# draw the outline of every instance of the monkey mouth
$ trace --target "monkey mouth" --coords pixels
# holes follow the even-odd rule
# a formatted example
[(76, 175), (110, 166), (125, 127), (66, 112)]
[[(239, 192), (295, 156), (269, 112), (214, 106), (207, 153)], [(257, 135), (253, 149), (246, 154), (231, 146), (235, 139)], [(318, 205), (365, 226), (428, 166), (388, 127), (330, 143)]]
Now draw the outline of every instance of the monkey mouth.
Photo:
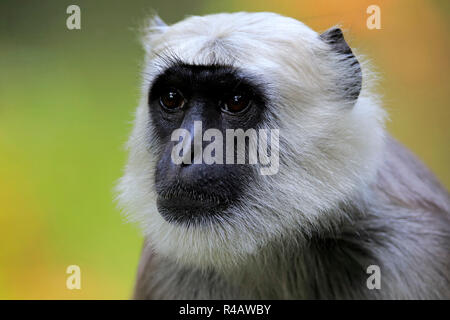
[(159, 212), (164, 219), (170, 223), (185, 224), (193, 225), (214, 221), (225, 215), (225, 210), (230, 206), (230, 201), (224, 197), (219, 195), (205, 192), (200, 192), (197, 190), (185, 190), (177, 189), (176, 191), (172, 190), (158, 193), (157, 202), (157, 207)]

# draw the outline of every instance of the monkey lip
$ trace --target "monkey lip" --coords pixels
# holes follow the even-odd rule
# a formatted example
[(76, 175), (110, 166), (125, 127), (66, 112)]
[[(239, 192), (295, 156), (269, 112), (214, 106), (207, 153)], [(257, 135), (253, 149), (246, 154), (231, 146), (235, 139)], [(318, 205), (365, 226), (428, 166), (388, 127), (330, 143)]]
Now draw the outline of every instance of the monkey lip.
[(177, 207), (180, 206), (186, 206), (205, 207), (218, 206), (223, 205), (229, 202), (229, 199), (222, 195), (217, 193), (213, 193), (206, 189), (182, 186), (180, 184), (176, 184), (168, 188), (165, 187), (158, 190), (157, 189), (158, 199), (159, 202), (164, 205)]
[(190, 224), (215, 218), (222, 215), (224, 210), (228, 207), (229, 202), (224, 199), (214, 195), (198, 194), (192, 192), (187, 194), (183, 193), (173, 194), (159, 194), (157, 200), (157, 207), (159, 212), (165, 220), (171, 223), (188, 223)]
[(228, 202), (223, 199), (216, 197), (212, 197), (198, 198), (187, 196), (166, 197), (158, 196), (157, 201), (157, 205), (162, 207), (171, 208), (210, 208), (226, 206)]

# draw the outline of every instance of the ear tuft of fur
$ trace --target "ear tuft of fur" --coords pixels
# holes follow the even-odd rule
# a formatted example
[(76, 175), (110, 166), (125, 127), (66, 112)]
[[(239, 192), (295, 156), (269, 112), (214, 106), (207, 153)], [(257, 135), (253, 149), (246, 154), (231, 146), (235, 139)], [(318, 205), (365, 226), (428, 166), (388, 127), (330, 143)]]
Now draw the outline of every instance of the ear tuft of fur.
[(346, 98), (351, 101), (356, 101), (360, 93), (362, 86), (362, 74), (361, 67), (357, 59), (353, 53), (350, 47), (345, 40), (342, 30), (337, 27), (333, 27), (321, 34), (319, 37), (330, 46), (334, 53), (338, 54), (338, 59), (337, 63), (339, 64), (338, 68), (342, 69), (344, 77), (341, 80), (342, 89)]
[(331, 45), (336, 52), (344, 54), (352, 54), (352, 52), (350, 48), (346, 42), (342, 31), (339, 27), (334, 27), (329, 29), (320, 35), (320, 38), (324, 41)]
[(142, 31), (143, 37), (142, 35), (141, 42), (146, 52), (150, 52), (152, 46), (151, 45), (153, 38), (157, 35), (163, 34), (168, 27), (168, 25), (156, 14), (154, 14), (148, 21), (144, 27), (143, 26)]

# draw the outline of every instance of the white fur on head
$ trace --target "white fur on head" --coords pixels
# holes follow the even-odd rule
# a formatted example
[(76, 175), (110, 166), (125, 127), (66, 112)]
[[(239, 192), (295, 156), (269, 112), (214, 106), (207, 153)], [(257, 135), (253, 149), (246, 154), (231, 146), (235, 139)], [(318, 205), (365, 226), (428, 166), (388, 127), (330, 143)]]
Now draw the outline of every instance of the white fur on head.
[[(333, 92), (337, 79), (351, 66), (342, 64), (342, 58), (320, 39), (318, 34), (297, 20), (270, 13), (234, 13), (191, 17), (171, 26), (152, 26), (144, 44), (147, 51), (141, 102), (137, 109), (134, 128), (128, 143), (130, 155), (124, 175), (119, 184), (119, 199), (131, 220), (141, 224), (144, 233), (157, 253), (174, 259), (181, 263), (205, 267), (213, 266), (224, 268), (238, 264), (251, 256), (255, 256), (269, 241), (290, 233), (307, 235), (316, 230), (324, 230), (345, 216), (332, 210), (358, 192), (363, 192), (374, 178), (383, 144), (384, 130), (384, 113), (370, 89), (372, 76), (366, 65), (362, 64), (363, 86), (358, 99), (349, 106), (346, 100)], [(268, 108), (271, 117), (263, 127), (280, 129), (280, 168), (278, 174), (271, 176), (257, 176), (248, 189), (239, 206), (228, 209), (233, 212), (220, 223), (189, 227), (166, 222), (157, 211), (153, 175), (156, 162), (154, 148), (157, 143), (152, 133), (152, 125), (147, 104), (148, 91), (152, 81), (166, 66), (167, 57), (176, 57), (185, 63), (206, 65), (220, 63), (231, 65), (263, 81), (271, 98)]]

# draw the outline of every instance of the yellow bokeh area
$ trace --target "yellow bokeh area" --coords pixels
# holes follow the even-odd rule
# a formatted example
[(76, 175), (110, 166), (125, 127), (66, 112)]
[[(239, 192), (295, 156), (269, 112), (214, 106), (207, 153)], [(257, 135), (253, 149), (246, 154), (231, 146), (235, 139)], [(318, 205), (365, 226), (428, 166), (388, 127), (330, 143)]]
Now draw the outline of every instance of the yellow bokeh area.
[[(125, 222), (114, 201), (114, 187), (122, 172), (126, 157), (123, 146), (130, 131), (133, 112), (139, 97), (140, 70), (143, 53), (139, 45), (137, 31), (147, 15), (155, 11), (170, 24), (190, 15), (237, 11), (272, 11), (297, 18), (319, 32), (337, 24), (342, 27), (350, 44), (370, 59), (380, 77), (378, 90), (389, 113), (388, 130), (411, 149), (431, 168), (446, 187), (450, 187), (449, 108), (450, 97), (449, 38), (450, 1), (416, 0), (280, 0), (276, 1), (236, 0), (212, 1), (200, 0), (185, 2), (167, 0), (111, 1), (24, 1), (2, 0), (0, 4), (0, 299), (128, 299), (131, 294), (142, 241), (138, 228)], [(66, 7), (76, 3), (81, 9), (81, 30), (68, 30), (66, 26)], [(77, 264), (81, 270), (81, 290), (69, 290), (66, 286), (66, 267)], [(368, 30), (366, 23), (368, 16), (366, 10), (369, 5), (378, 5), (381, 10), (381, 30)]]

